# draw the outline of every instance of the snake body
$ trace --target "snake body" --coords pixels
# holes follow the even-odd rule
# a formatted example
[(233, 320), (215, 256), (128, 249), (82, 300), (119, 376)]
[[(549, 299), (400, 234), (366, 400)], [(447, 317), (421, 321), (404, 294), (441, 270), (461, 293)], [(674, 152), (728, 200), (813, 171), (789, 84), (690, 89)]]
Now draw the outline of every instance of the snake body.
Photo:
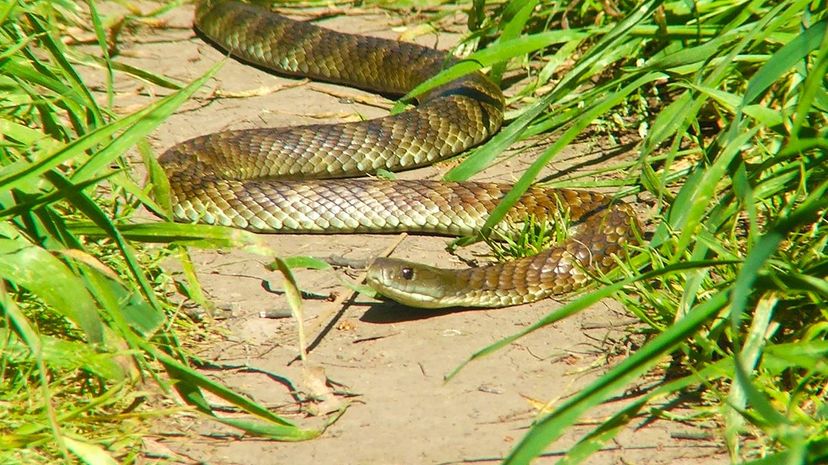
[[(352, 123), (227, 131), (197, 137), (173, 146), (158, 159), (169, 177), (175, 218), (181, 221), (193, 221), (237, 227), (257, 232), (335, 233), (340, 232), (415, 232), (454, 235), (470, 234), (480, 229), (491, 211), (512, 187), (507, 184), (464, 182), (361, 180), (313, 178), (344, 178), (386, 170), (402, 170), (422, 166), (462, 152), (488, 139), (502, 124), (504, 99), (499, 87), (479, 73), (469, 74), (420, 96), (418, 107), (392, 116)], [(532, 187), (509, 212), (504, 224), (519, 224), (529, 218), (552, 218), (562, 205), (577, 228), (567, 240), (530, 258), (464, 270), (447, 270), (395, 259), (376, 259), (368, 269), (368, 284), (385, 296), (408, 305), (431, 308), (456, 306), (497, 307), (533, 301), (552, 294), (567, 293), (586, 283), (593, 272), (607, 270), (624, 243), (634, 241), (635, 219), (630, 207), (593, 192)], [(238, 58), (283, 74), (304, 76), (386, 93), (402, 94), (455, 61), (443, 52), (404, 42), (341, 33), (295, 21), (248, 4), (224, 0), (206, 0), (197, 6), (195, 26), (204, 36)]]

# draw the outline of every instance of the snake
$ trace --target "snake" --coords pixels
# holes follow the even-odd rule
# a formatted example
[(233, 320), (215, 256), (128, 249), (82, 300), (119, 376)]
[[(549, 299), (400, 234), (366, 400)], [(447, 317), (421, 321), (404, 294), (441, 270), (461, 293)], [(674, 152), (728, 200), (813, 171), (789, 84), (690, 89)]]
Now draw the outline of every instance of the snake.
[[(199, 136), (171, 146), (158, 160), (169, 180), (173, 217), (178, 221), (223, 225), (261, 233), (415, 233), (445, 235), (470, 235), (480, 231), (492, 211), (512, 188), (511, 184), (473, 181), (391, 180), (369, 176), (381, 170), (400, 171), (427, 165), (461, 153), (489, 139), (503, 125), (505, 98), (498, 85), (477, 70), (420, 95), (415, 107), (399, 113), (366, 121), (223, 131)], [(554, 189), (531, 185), (496, 228), (510, 230), (532, 219), (560, 218), (562, 210), (572, 227), (566, 237), (533, 256), (464, 269), (441, 268), (394, 258), (375, 258), (366, 271), (366, 283), (382, 296), (408, 306), (424, 308), (469, 307), (503, 307), (531, 302), (580, 289), (614, 266), (626, 245), (637, 241), (637, 221), (632, 207), (603, 193), (568, 189)], [(447, 52), (406, 42), (338, 32), (307, 22), (290, 19), (265, 8), (235, 0), (203, 0), (196, 5), (194, 27), (201, 37), (241, 61), (280, 74), (337, 83), (389, 95), (401, 95), (460, 60)]]

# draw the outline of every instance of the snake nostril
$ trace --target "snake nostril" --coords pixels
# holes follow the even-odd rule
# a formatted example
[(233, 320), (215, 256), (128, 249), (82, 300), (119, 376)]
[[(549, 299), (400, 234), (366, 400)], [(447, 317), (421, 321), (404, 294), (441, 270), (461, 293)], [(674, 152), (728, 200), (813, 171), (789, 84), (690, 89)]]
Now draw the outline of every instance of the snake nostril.
[(401, 275), (403, 279), (408, 280), (412, 280), (414, 277), (414, 272), (413, 268), (405, 267), (401, 269)]

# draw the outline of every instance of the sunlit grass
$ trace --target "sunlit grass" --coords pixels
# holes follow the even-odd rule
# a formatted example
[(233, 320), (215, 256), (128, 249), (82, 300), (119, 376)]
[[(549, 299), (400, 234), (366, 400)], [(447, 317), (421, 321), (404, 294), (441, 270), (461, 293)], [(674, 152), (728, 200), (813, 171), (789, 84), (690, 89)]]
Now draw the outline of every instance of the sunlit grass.
[[(826, 136), (828, 44), (824, 3), (755, 1), (748, 3), (703, 2), (695, 4), (652, 2), (620, 9), (623, 13), (612, 20), (593, 11), (600, 24), (569, 24), (587, 34), (568, 47), (580, 55), (536, 101), (525, 107), (504, 131), (448, 175), (465, 178), (487, 164), (505, 145), (538, 127), (562, 134), (522, 177), (510, 202), (536, 178), (541, 168), (589, 125), (606, 130), (606, 114), (624, 115), (643, 138), (634, 150), (638, 160), (626, 170), (623, 193), (648, 191), (657, 202), (649, 237), (627, 266), (627, 278), (574, 300), (520, 335), (582, 310), (598, 296), (615, 296), (656, 333), (649, 342), (605, 375), (540, 419), (512, 453), (506, 463), (528, 463), (587, 411), (665, 360), (671, 352), (689, 372), (679, 380), (666, 381), (587, 435), (560, 462), (581, 463), (639, 415), (658, 413), (661, 404), (688, 388), (707, 388), (709, 404), (693, 406), (720, 425), (712, 434), (723, 439), (734, 462), (781, 463), (816, 463), (825, 458), (824, 373), (823, 356), (828, 295), (826, 256)], [(553, 7), (537, 6), (553, 25), (565, 20)], [(515, 339), (511, 337), (475, 354), (474, 359)], [(656, 107), (642, 105), (642, 97), (656, 95)], [(584, 87), (585, 82), (598, 78), (597, 85)]]
[[(702, 401), (692, 404), (697, 419), (712, 420), (734, 463), (819, 463), (828, 457), (825, 394), (828, 347), (827, 173), (828, 131), (828, 32), (825, 1), (582, 2), (567, 4), (531, 0), (496, 3), (472, 2), (469, 43), (481, 50), (413, 93), (472, 69), (491, 67), (493, 75), (510, 77), (508, 120), (503, 130), (447, 174), (448, 179), (467, 179), (496, 161), (515, 142), (542, 134), (551, 140), (488, 223), (493, 228), (508, 206), (568, 144), (596, 137), (635, 140), (626, 156), (595, 172), (556, 182), (556, 186), (588, 187), (596, 174), (599, 186), (649, 199), (645, 242), (622, 260), (607, 286), (596, 286), (515, 337), (570, 316), (602, 297), (615, 297), (642, 321), (649, 339), (642, 348), (539, 420), (514, 449), (506, 462), (527, 464), (593, 408), (668, 359), (682, 368), (677, 378), (666, 379), (622, 408), (578, 442), (560, 462), (582, 463), (636, 419), (648, 415), (671, 419), (668, 403), (687, 390), (703, 390)], [(139, 205), (165, 216), (164, 186), (144, 139), (211, 75), (185, 86), (151, 71), (131, 68), (112, 57), (120, 32), (178, 5), (161, 5), (146, 16), (102, 17), (92, 3), (36, 2), (0, 4), (0, 216), (0, 291), (3, 318), (0, 334), (0, 461), (42, 463), (89, 461), (102, 456), (130, 464), (147, 419), (170, 412), (150, 405), (153, 397), (177, 389), (190, 408), (215, 416), (202, 394), (206, 389), (252, 415), (216, 420), (278, 440), (308, 439), (320, 432), (301, 429), (189, 368), (170, 317), (177, 309), (167, 296), (174, 283), (158, 264), (161, 257), (176, 256), (185, 262), (187, 282), (177, 283), (187, 297), (205, 304), (183, 245), (240, 248), (269, 254), (255, 235), (221, 228), (154, 222), (128, 224)], [(112, 112), (113, 82), (128, 75), (177, 91), (143, 110), (117, 118)], [(123, 154), (137, 144), (153, 177), (153, 196), (124, 169)], [(87, 55), (60, 41), (62, 28), (73, 24), (93, 33), (100, 49)], [(77, 67), (91, 62), (108, 70), (103, 99), (86, 86)], [(532, 225), (513, 247), (525, 253), (535, 249), (546, 232)], [(511, 337), (473, 355), (473, 359), (514, 341)], [(147, 249), (143, 242), (165, 243), (167, 248)], [(152, 393), (139, 380), (155, 380)]]
[[(164, 217), (166, 208), (152, 199), (125, 168), (124, 154), (136, 144), (146, 145), (144, 138), (204, 84), (216, 68), (187, 86), (133, 114), (117, 117), (111, 113), (114, 80), (129, 75), (144, 80), (152, 73), (120, 65), (110, 57), (107, 30), (92, 3), (8, 2), (0, 6), (0, 86), (0, 216), (0, 296), (3, 316), (0, 333), (0, 463), (97, 463), (134, 462), (148, 420), (171, 412), (158, 406), (158, 399), (176, 390), (190, 410), (200, 411), (226, 424), (273, 439), (298, 440), (316, 436), (320, 431), (302, 429), (190, 368), (188, 353), (178, 345), (175, 331), (193, 323), (168, 320), (176, 315), (177, 303), (167, 299), (176, 285), (158, 264), (161, 258), (175, 253), (186, 262), (178, 243), (215, 247), (232, 246), (268, 253), (254, 235), (232, 230), (159, 222), (143, 226), (126, 226), (141, 203)], [(100, 45), (97, 56), (88, 55), (61, 42), (62, 29), (71, 26), (93, 29)], [(79, 63), (103, 63), (108, 75), (103, 107), (81, 77)], [(202, 395), (207, 390), (250, 414), (226, 418), (215, 414)], [(194, 300), (199, 294), (197, 281), (182, 284)], [(171, 243), (168, 249), (145, 248), (143, 242)], [(171, 82), (158, 75), (156, 82)], [(155, 189), (163, 195), (163, 183)]]

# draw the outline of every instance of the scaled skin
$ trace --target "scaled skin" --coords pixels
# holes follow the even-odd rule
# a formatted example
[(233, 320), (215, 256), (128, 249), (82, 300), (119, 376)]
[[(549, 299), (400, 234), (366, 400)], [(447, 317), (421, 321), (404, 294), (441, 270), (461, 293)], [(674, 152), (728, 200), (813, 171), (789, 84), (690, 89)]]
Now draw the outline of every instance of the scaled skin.
[[(510, 184), (366, 180), (309, 180), (304, 178), (348, 177), (377, 171), (409, 169), (452, 156), (487, 140), (501, 127), (504, 101), (500, 88), (480, 73), (470, 73), (424, 94), (415, 109), (378, 119), (351, 123), (226, 131), (198, 137), (172, 147), (158, 159), (170, 180), (174, 216), (180, 221), (227, 225), (256, 232), (329, 233), (358, 232), (413, 232), (458, 235), (474, 233), (511, 188)], [(378, 260), (372, 267), (370, 284), (382, 293), (409, 305), (431, 308), (460, 306), (483, 307), (514, 305), (573, 290), (590, 279), (588, 273), (607, 269), (623, 243), (634, 240), (635, 221), (630, 208), (599, 193), (531, 187), (507, 215), (506, 223), (517, 224), (531, 216), (540, 219), (551, 216), (563, 205), (573, 222), (582, 224), (570, 239), (535, 256), (481, 268), (450, 270)], [(206, 0), (198, 5), (195, 26), (204, 36), (239, 59), (285, 74), (299, 75), (391, 93), (404, 93), (455, 61), (443, 52), (413, 44), (334, 32), (303, 22), (294, 21), (252, 5), (234, 1)], [(399, 270), (409, 269), (417, 280), (404, 277)]]

